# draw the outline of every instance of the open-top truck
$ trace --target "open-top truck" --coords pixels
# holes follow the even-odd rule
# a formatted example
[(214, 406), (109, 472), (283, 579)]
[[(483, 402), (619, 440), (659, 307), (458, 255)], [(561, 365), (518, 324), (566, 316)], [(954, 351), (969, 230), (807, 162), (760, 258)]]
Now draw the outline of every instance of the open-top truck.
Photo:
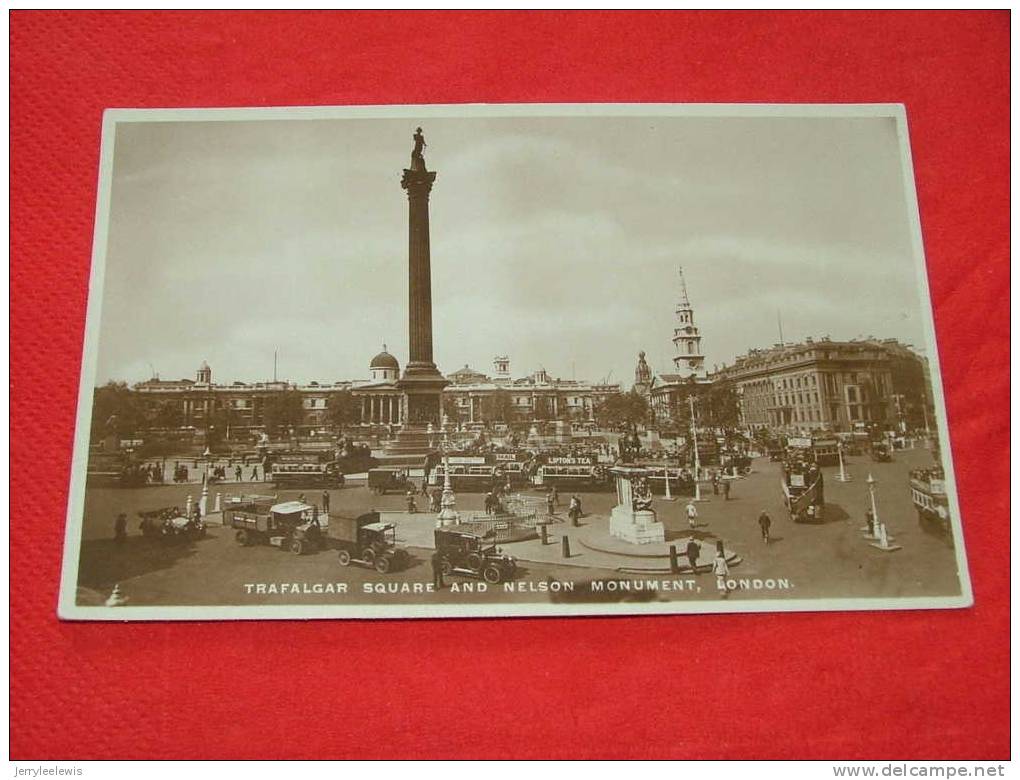
[(396, 545), (396, 530), (394, 524), (380, 522), (378, 512), (369, 512), (356, 517), (336, 516), (331, 517), (329, 528), (329, 536), (334, 546), (338, 548), (338, 561), (341, 566), (349, 566), (353, 562), (368, 566), (383, 574), (407, 568), (409, 561), (408, 553)]

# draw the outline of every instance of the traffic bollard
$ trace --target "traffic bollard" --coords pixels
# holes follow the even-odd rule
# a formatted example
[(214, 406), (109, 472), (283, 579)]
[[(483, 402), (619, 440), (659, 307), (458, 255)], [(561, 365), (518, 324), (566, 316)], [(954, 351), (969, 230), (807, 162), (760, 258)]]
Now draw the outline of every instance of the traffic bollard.
[(670, 569), (671, 573), (678, 573), (680, 569), (679, 564), (677, 548), (675, 544), (671, 544), (669, 547)]
[(569, 538), (568, 536), (562, 536), (562, 558), (570, 558), (571, 556)]

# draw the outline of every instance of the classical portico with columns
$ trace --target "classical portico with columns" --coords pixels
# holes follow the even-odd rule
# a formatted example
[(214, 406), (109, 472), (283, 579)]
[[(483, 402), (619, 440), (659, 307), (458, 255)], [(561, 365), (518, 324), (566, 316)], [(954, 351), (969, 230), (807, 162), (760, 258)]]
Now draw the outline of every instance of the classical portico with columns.
[(385, 343), (381, 352), (372, 358), (369, 366), (370, 378), (367, 382), (355, 385), (352, 390), (356, 405), (359, 405), (361, 422), (367, 424), (385, 424), (400, 425), (405, 418), (406, 396), (398, 386), (400, 368), (397, 359), (388, 352)]

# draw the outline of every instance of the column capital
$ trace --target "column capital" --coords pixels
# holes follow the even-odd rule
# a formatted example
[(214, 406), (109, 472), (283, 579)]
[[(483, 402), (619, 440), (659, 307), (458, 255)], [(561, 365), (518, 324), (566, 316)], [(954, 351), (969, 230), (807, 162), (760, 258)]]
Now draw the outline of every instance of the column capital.
[(401, 185), (403, 189), (407, 190), (409, 198), (420, 197), (428, 197), (437, 175), (436, 171), (423, 171), (408, 169), (404, 169), (401, 181)]

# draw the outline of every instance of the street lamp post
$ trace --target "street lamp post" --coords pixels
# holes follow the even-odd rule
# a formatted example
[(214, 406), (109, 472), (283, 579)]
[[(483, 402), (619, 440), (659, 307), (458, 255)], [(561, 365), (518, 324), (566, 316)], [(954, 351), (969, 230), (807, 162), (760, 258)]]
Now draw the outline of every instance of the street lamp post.
[(450, 476), (448, 456), (448, 445), (446, 436), (444, 431), (442, 444), (444, 477), (443, 491), (441, 499), (441, 509), (437, 517), (436, 527), (442, 527), (456, 524), (459, 520), (459, 514), (455, 508), (455, 497)]
[(878, 516), (875, 495), (875, 487), (876, 481), (870, 471), (867, 478), (868, 489), (869, 489), (871, 507), (873, 516), (876, 522), (878, 521)]
[(694, 483), (695, 491), (693, 501), (698, 502), (706, 500), (702, 498), (700, 490), (700, 462), (697, 439), (697, 433), (694, 406), (694, 399), (692, 394), (688, 397), (691, 415), (691, 433), (693, 445), (694, 465)]
[(892, 543), (894, 539), (888, 532), (886, 525), (879, 520), (875, 496), (875, 487), (876, 481), (869, 472), (867, 481), (869, 489), (872, 517), (873, 515), (873, 528), (870, 538), (874, 539), (872, 546), (884, 552), (893, 552), (902, 549), (900, 545)]
[(837, 449), (839, 460), (840, 471), (837, 480), (841, 482), (846, 482), (851, 481), (851, 477), (846, 473), (843, 452), (842, 442), (837, 442)]

